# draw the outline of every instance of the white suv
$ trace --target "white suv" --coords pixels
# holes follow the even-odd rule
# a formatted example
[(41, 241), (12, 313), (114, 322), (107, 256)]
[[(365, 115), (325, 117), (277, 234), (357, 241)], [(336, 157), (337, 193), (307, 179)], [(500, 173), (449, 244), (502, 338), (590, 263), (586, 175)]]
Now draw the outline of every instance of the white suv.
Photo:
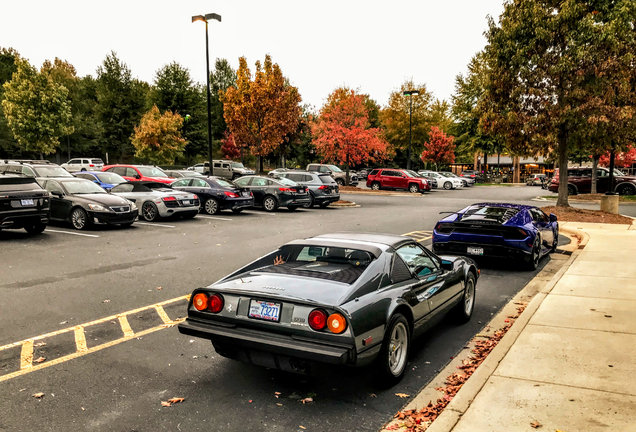
[(61, 164), (61, 167), (65, 169), (69, 172), (88, 171), (101, 171), (104, 165), (103, 161), (98, 158), (76, 158), (68, 161), (67, 163)]

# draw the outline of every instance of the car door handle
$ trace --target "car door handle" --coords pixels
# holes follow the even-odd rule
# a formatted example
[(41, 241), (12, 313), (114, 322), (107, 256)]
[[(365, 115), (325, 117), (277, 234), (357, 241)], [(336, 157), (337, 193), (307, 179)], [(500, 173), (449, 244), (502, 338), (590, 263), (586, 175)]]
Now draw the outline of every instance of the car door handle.
[(417, 298), (420, 301), (428, 300), (429, 299), (434, 295), (443, 287), (444, 283), (443, 281), (442, 281), (430, 287), (423, 292), (418, 295)]

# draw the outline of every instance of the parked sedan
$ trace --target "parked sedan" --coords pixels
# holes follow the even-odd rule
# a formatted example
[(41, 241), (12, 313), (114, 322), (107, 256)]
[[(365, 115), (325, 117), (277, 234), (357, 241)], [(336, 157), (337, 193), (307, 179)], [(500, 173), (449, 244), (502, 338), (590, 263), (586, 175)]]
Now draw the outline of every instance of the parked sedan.
[(235, 213), (239, 213), (245, 209), (254, 206), (254, 198), (252, 192), (246, 188), (240, 188), (231, 182), (220, 177), (212, 177), (190, 178), (179, 179), (170, 185), (173, 189), (196, 194), (201, 202), (201, 208), (207, 213), (211, 215), (216, 214), (222, 210), (231, 210)]
[(179, 216), (186, 218), (193, 218), (199, 213), (199, 200), (197, 195), (181, 191), (177, 191), (172, 189), (166, 184), (154, 182), (136, 181), (119, 184), (109, 191), (113, 195), (125, 198), (137, 204), (139, 215), (147, 221), (155, 221), (162, 217)]
[(447, 190), (459, 188), (462, 188), (464, 185), (461, 179), (457, 178), (447, 177), (437, 172), (424, 170), (422, 171), (418, 171), (418, 173), (426, 177), (436, 178), (438, 185), (442, 187)]
[(450, 172), (438, 172), (443, 176), (449, 178), (453, 178), (458, 179), (462, 181), (463, 187), (467, 187), (474, 186), (475, 184), (475, 179), (473, 178), (468, 177), (464, 178), (459, 176), (454, 173)]
[(437, 223), (433, 233), (433, 250), (437, 253), (447, 253), (476, 256), (519, 259), (531, 270), (535, 270), (541, 257), (555, 251), (558, 244), (559, 226), (555, 214), (546, 215), (540, 208), (524, 205), (496, 203), (482, 203), (471, 205), (448, 216)]
[(170, 177), (158, 167), (139, 165), (108, 165), (103, 168), (102, 171), (107, 172), (112, 172), (123, 177), (128, 181), (147, 181), (168, 184), (172, 183), (175, 179)]
[(290, 180), (283, 178), (270, 178), (262, 176), (244, 176), (234, 181), (235, 184), (243, 188), (247, 188), (254, 194), (254, 205), (260, 207), (269, 212), (275, 211), (279, 207), (286, 207), (292, 211), (311, 202), (311, 198), (307, 186), (302, 186)]
[(90, 180), (76, 178), (62, 179), (53, 179), (41, 180), (45, 189), (51, 194), (50, 219), (54, 220), (70, 222), (75, 229), (82, 230), (96, 224), (117, 225), (123, 227), (131, 226), (138, 216), (138, 210), (135, 203), (121, 197), (111, 195), (102, 188)]
[(303, 206), (305, 208), (311, 208), (316, 204), (323, 208), (327, 207), (332, 203), (340, 200), (339, 187), (335, 180), (331, 176), (330, 174), (313, 172), (292, 171), (288, 172), (279, 173), (278, 177), (285, 178), (307, 187), (309, 190), (311, 201)]
[(117, 174), (110, 172), (102, 172), (85, 171), (74, 173), (75, 177), (81, 178), (93, 181), (101, 187), (108, 191), (118, 184), (125, 183), (127, 180)]
[(203, 174), (196, 171), (190, 170), (163, 170), (165, 174), (176, 179), (181, 178), (183, 178), (204, 177), (204, 175)]
[(413, 338), (430, 328), (446, 314), (452, 312), (457, 322), (469, 322), (473, 312), (476, 283), (480, 272), (470, 258), (437, 256), (411, 238), (387, 234), (337, 233), (293, 241), (207, 287), (195, 289), (190, 298), (187, 319), (177, 327), (182, 334), (211, 340), (218, 354), (229, 358), (296, 373), (309, 373), (315, 362), (361, 366), (376, 362), (378, 377), (389, 383), (395, 383), (403, 376)]

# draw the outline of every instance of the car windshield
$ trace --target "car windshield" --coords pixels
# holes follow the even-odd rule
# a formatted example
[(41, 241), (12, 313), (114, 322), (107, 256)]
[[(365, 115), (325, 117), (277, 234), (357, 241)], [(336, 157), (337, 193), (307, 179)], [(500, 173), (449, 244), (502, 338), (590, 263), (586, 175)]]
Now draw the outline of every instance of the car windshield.
[(218, 178), (214, 180), (219, 186), (224, 187), (232, 187), (232, 188), (236, 187), (235, 185), (228, 181)]
[(625, 176), (625, 174), (619, 170), (618, 169), (614, 169), (614, 176)]
[(423, 176), (411, 170), (405, 170), (406, 173), (411, 177), (417, 177), (415, 178), (423, 177)]
[(158, 168), (152, 167), (137, 167), (138, 170), (141, 174), (142, 175), (146, 177), (161, 177), (166, 178), (168, 177), (163, 171)]
[(451, 173), (443, 172), (442, 173), (438, 173), (442, 176), (447, 178), (451, 178), (455, 176)]
[(64, 187), (69, 194), (97, 194), (101, 193), (105, 194), (107, 192), (99, 186), (93, 182), (89, 181), (68, 181), (63, 183)]
[(109, 172), (102, 172), (104, 173), (95, 174), (95, 175), (102, 183), (111, 184), (118, 184), (126, 182), (124, 178), (117, 174)]
[(69, 172), (62, 168), (58, 166), (39, 166), (35, 167), (36, 173), (38, 177), (74, 177)]
[(333, 172), (339, 173), (343, 172), (340, 168), (334, 165), (325, 165)]
[(238, 162), (232, 162), (231, 165), (232, 168), (245, 168), (243, 164)]
[(284, 185), (291, 186), (296, 186), (297, 184), (297, 183), (288, 179), (284, 177), (278, 177), (277, 180), (280, 183)]

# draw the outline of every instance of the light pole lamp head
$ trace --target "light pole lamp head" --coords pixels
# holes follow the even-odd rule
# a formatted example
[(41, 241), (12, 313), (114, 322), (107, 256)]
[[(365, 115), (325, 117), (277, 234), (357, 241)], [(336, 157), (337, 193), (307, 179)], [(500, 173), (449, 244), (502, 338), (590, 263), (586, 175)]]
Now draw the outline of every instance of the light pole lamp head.
[(403, 92), (403, 95), (408, 96), (419, 95), (419, 90), (408, 90)]
[(216, 20), (220, 22), (221, 22), (221, 16), (215, 13), (211, 13), (209, 14), (192, 16), (192, 22), (200, 21), (204, 22), (208, 22), (210, 20)]
[(195, 15), (197, 16), (192, 16), (192, 22), (200, 21), (205, 22), (207, 21), (203, 15)]

